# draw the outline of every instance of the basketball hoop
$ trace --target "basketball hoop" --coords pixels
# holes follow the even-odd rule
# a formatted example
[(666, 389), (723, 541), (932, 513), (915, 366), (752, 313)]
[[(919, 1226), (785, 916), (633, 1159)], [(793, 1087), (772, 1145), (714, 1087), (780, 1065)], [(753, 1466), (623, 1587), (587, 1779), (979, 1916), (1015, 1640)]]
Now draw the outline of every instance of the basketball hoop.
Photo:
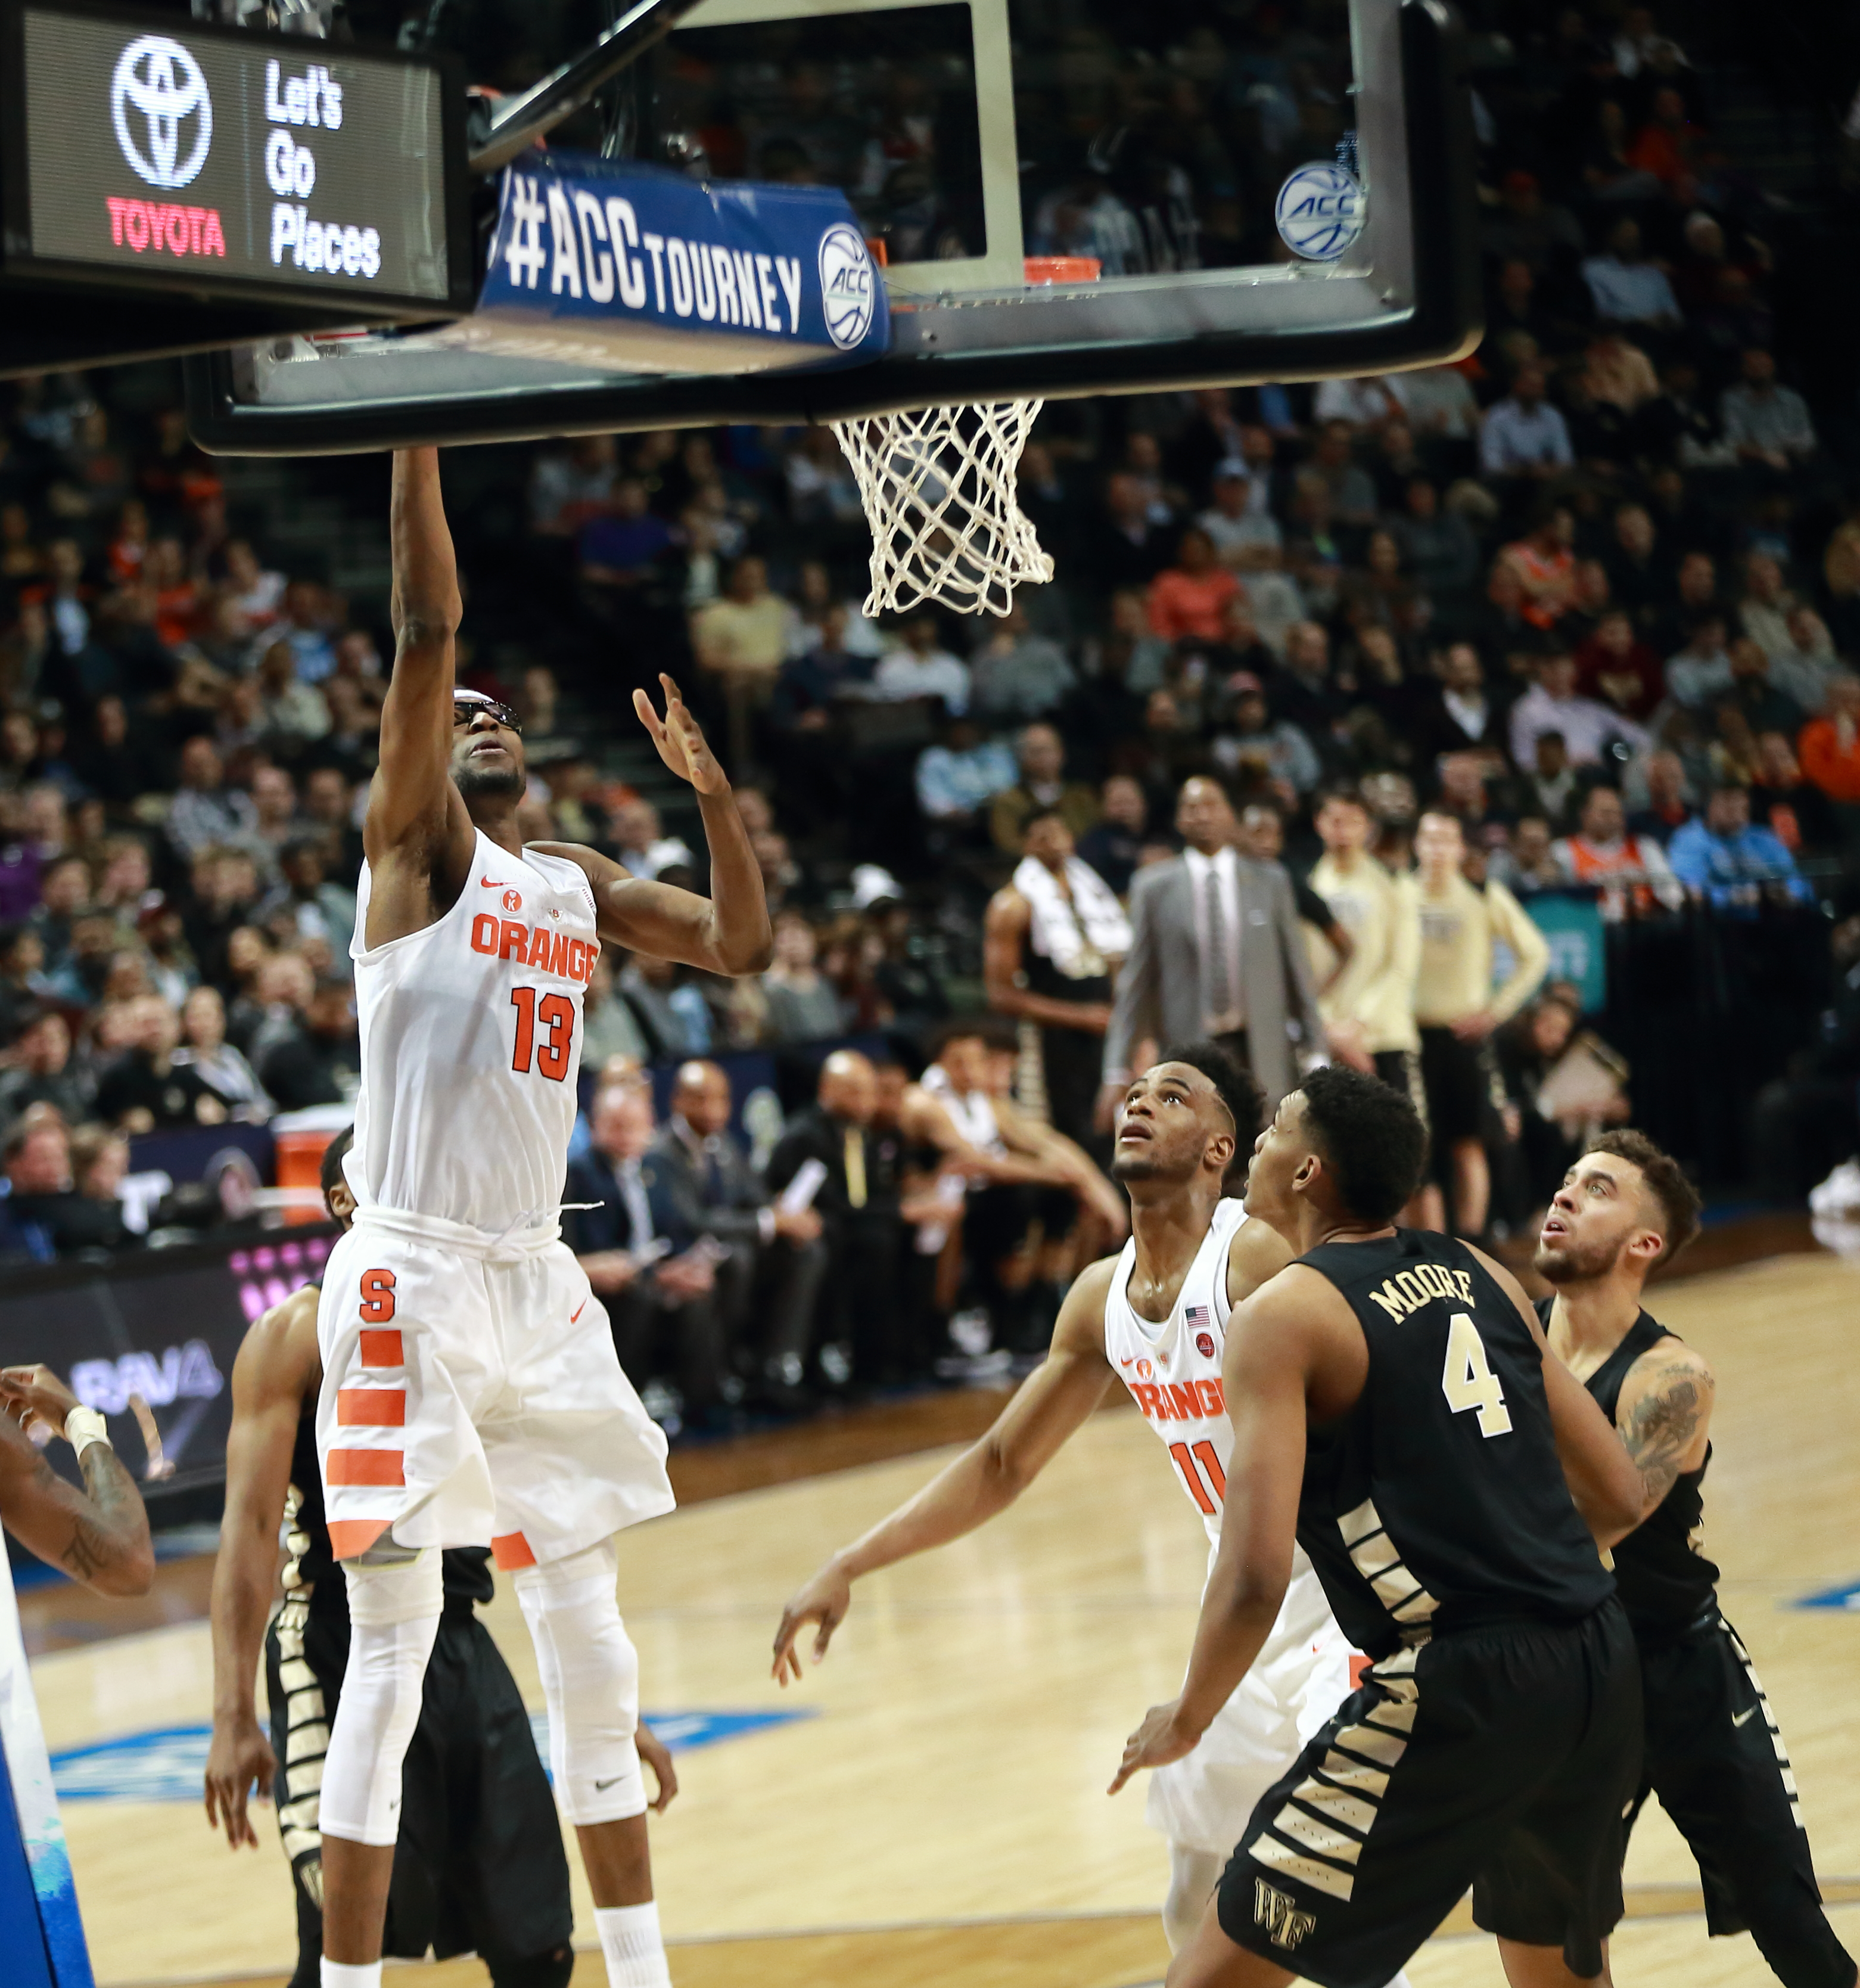
[[(866, 615), (903, 612), (930, 603), (964, 613), (1007, 615), (1017, 587), (1051, 582), (1055, 568), (1015, 499), (1015, 474), (1043, 400), (1021, 399), (912, 411), (829, 424), (853, 471), (873, 538)], [(1028, 258), (1025, 271), (1029, 286), (1095, 282), (1100, 265), (1094, 258)]]

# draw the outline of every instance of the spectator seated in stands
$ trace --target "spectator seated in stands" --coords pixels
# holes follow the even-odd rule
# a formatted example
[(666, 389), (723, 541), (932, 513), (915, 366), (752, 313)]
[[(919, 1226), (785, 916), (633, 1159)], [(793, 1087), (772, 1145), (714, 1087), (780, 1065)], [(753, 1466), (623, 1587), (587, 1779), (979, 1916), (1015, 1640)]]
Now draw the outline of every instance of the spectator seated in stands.
[(1845, 849), (1860, 860), (1860, 676), (1843, 671), (1828, 680), (1825, 713), (1803, 727), (1798, 745), (1803, 779), (1825, 796), (1833, 810)]
[(1721, 715), (1727, 708), (1733, 708), (1753, 733), (1774, 730), (1793, 735), (1802, 727), (1807, 715), (1801, 705), (1774, 685), (1771, 661), (1759, 642), (1747, 636), (1732, 641), (1728, 651), (1731, 681), (1726, 691), (1714, 701), (1713, 708)]
[(1471, 529), (1460, 511), (1442, 508), (1436, 484), (1423, 475), (1409, 479), (1403, 492), (1403, 512), (1390, 520), (1388, 528), (1399, 550), (1402, 563), (1422, 593), (1437, 601), (1450, 601), (1470, 594), (1477, 582), (1479, 546)]
[(873, 695), (883, 701), (901, 702), (922, 698), (938, 701), (949, 716), (961, 717), (968, 708), (971, 686), (970, 670), (941, 644), (935, 616), (922, 611), (900, 624), (897, 641), (877, 664), (873, 681)]
[(180, 1019), (174, 1009), (158, 996), (146, 995), (135, 999), (126, 1019), (130, 1032), (129, 1043), (100, 1073), (96, 1098), (96, 1115), (108, 1124), (136, 1134), (185, 1126), (222, 1124), (228, 1116), (226, 1104), (195, 1068), (174, 1060), (181, 1033)]
[(1480, 430), (1480, 465), (1484, 476), (1502, 486), (1541, 482), (1573, 467), (1574, 455), (1568, 429), (1562, 413), (1546, 399), (1547, 383), (1542, 368), (1533, 364), (1519, 368), (1508, 395), (1487, 410)]
[(1540, 509), (1527, 536), (1504, 547), (1500, 560), (1516, 578), (1523, 594), (1519, 614), (1531, 627), (1548, 632), (1576, 605), (1576, 562), (1572, 549), (1575, 534), (1573, 515), (1565, 505), (1549, 503)]
[(262, 1124), (273, 1114), (274, 1105), (245, 1056), (226, 1039), (227, 1016), (223, 998), (218, 987), (204, 984), (191, 991), (181, 1011), (182, 1037), (171, 1054), (174, 1067), (191, 1071), (221, 1101), (232, 1119)]
[(1808, 408), (1801, 394), (1777, 384), (1775, 359), (1769, 351), (1754, 347), (1741, 355), (1741, 383), (1727, 388), (1720, 401), (1720, 421), (1724, 439), (1747, 470), (1785, 478), (1814, 457), (1819, 443)]
[(1148, 617), (1152, 631), (1170, 642), (1187, 637), (1217, 643), (1225, 638), (1227, 608), (1241, 590), (1233, 572), (1220, 563), (1214, 538), (1198, 525), (1183, 532), (1179, 540), (1176, 564), (1158, 573), (1148, 590)]
[(258, 905), (257, 919), (279, 944), (295, 945), (319, 939), (328, 949), (332, 974), (339, 979), (352, 979), (353, 969), (349, 952), (356, 913), (356, 893), (326, 879), (325, 846), (321, 837), (298, 833), (285, 844), (278, 858), (283, 881)]
[(1057, 710), (1078, 681), (1077, 674), (1058, 643), (1031, 631), (1025, 607), (1017, 604), (994, 624), (971, 656), (971, 672), (975, 708), (991, 719), (1021, 722), (1045, 716)]
[(1733, 678), (1724, 617), (1715, 610), (1701, 616), (1691, 627), (1684, 647), (1668, 657), (1663, 674), (1668, 692), (1676, 702), (1690, 710), (1705, 710), (1731, 687)]
[(1763, 901), (1810, 903), (1813, 893), (1798, 873), (1789, 851), (1772, 830), (1751, 825), (1750, 793), (1741, 785), (1725, 783), (1714, 786), (1708, 796), (1705, 814), (1676, 832), (1667, 847), (1668, 860), (1676, 877), (1694, 895), (1717, 910), (1753, 915)]
[(589, 515), (576, 534), (580, 576), (585, 583), (606, 594), (623, 595), (635, 591), (647, 580), (671, 548), (672, 532), (664, 521), (650, 512), (646, 485), (636, 478), (626, 478), (614, 485), (611, 502)]
[[(649, 1153), (654, 1132), (650, 1090), (636, 1082), (602, 1086), (589, 1111), (592, 1145), (586, 1157), (569, 1162), (563, 1195), (563, 1236), (606, 1310), (621, 1365), (641, 1393), (650, 1412), (676, 1433), (685, 1399), (711, 1405), (721, 1401), (727, 1371), (717, 1301), (714, 1255), (677, 1224), (670, 1197)], [(679, 1393), (667, 1387), (660, 1377), (667, 1372), (676, 1378)]]
[(1022, 854), (1025, 824), (1037, 813), (1054, 811), (1061, 816), (1075, 840), (1092, 827), (1098, 818), (1099, 799), (1088, 784), (1065, 779), (1065, 752), (1058, 732), (1049, 724), (1031, 724), (1022, 729), (1014, 746), (1018, 777), (1014, 784), (995, 794), (991, 804), (990, 830), (995, 847), (1015, 857)]
[(759, 697), (771, 691), (783, 661), (794, 645), (798, 618), (792, 604), (769, 590), (766, 563), (750, 555), (739, 560), (731, 570), (724, 596), (697, 610), (691, 617), (690, 640), (699, 666), (725, 685), (742, 684)]
[(1542, 813), (1527, 813), (1519, 817), (1512, 829), (1508, 846), (1494, 850), (1489, 873), (1518, 898), (1525, 898), (1544, 891), (1565, 888), (1568, 879), (1554, 854), (1555, 833), (1551, 818)]
[(767, 1005), (769, 1040), (778, 1046), (830, 1038), (842, 1033), (842, 1015), (840, 999), (832, 986), (815, 968), (818, 942), (812, 923), (803, 912), (785, 909), (773, 920), (774, 961), (760, 981)]
[(1676, 911), (1684, 903), (1684, 889), (1674, 877), (1659, 843), (1651, 837), (1643, 839), (1629, 832), (1621, 796), (1613, 788), (1599, 784), (1590, 789), (1582, 803), (1579, 830), (1554, 843), (1551, 856), (1568, 884), (1597, 888), (1604, 919), (1616, 922), (1630, 915), (1646, 916), (1658, 906)]
[(0, 1143), (0, 1167), (3, 1167), (8, 1192), (0, 1199), (0, 1261), (49, 1263), (55, 1260), (67, 1222), (79, 1212), (72, 1175), (69, 1134), (62, 1121), (49, 1109), (41, 1106), (14, 1124)]
[(1606, 252), (1586, 258), (1581, 266), (1598, 320), (1605, 325), (1631, 325), (1657, 332), (1668, 332), (1678, 328), (1681, 316), (1668, 278), (1661, 269), (1646, 255), (1639, 225), (1630, 218), (1622, 218), (1608, 232)]
[(1078, 839), (1078, 855), (1106, 881), (1119, 899), (1126, 898), (1134, 873), (1146, 858), (1148, 805), (1141, 783), (1126, 775), (1114, 775), (1105, 781), (1100, 792), (1100, 819)]
[(340, 980), (319, 982), (301, 953), (282, 952), (273, 955), (259, 971), (258, 991), (265, 1015), (251, 1046), (249, 1057), (261, 1084), (282, 1111), (294, 1111), (353, 1100), (360, 1077), (359, 1044), (351, 986)]
[(168, 840), (183, 857), (191, 860), (209, 847), (251, 843), (258, 828), (257, 810), (248, 793), (226, 787), (223, 762), (211, 739), (200, 735), (188, 739), (181, 751), (178, 789), (167, 811), (165, 826)]
[(1825, 790), (1804, 779), (1794, 747), (1787, 735), (1773, 732), (1760, 734), (1756, 741), (1756, 773), (1750, 788), (1752, 820), (1759, 825), (1770, 828), (1793, 856), (1839, 851), (1842, 843), (1840, 810)]
[(868, 693), (876, 668), (876, 657), (869, 652), (854, 653), (846, 647), (850, 612), (843, 603), (835, 602), (824, 608), (817, 642), (787, 657), (781, 666), (769, 711), (771, 722), (778, 732), (789, 734), (825, 732), (831, 726), (835, 705), (845, 698)]
[(1575, 658), (1566, 653), (1547, 656), (1537, 668), (1534, 685), (1512, 708), (1508, 724), (1512, 757), (1519, 767), (1534, 766), (1538, 740), (1541, 735), (1554, 731), (1560, 735), (1572, 766), (1596, 764), (1612, 742), (1619, 741), (1636, 752), (1648, 749), (1652, 742), (1644, 729), (1610, 706), (1578, 695)]
[(51, 1108), (69, 1126), (76, 1126), (90, 1115), (96, 1087), (86, 1070), (73, 1063), (71, 1030), (64, 1013), (55, 1006), (15, 1009), (15, 1032), (3, 1043), (5, 1068), (0, 1068), (0, 1126), (9, 1125), (35, 1106)]
[(616, 803), (609, 813), (609, 836), (613, 856), (633, 876), (653, 880), (669, 867), (692, 863), (691, 849), (680, 837), (666, 836), (657, 809), (647, 799), (630, 794)]
[(1199, 514), (1196, 523), (1210, 539), (1222, 565), (1241, 570), (1254, 563), (1260, 555), (1278, 552), (1283, 546), (1283, 531), (1268, 507), (1254, 502), (1254, 482), (1248, 465), (1243, 458), (1228, 458), (1217, 464), (1210, 479), (1211, 505)]
[(947, 722), (940, 742), (926, 749), (918, 758), (915, 771), (915, 789), (920, 813), (931, 822), (960, 833), (973, 828), (994, 797), (1014, 785), (1019, 775), (1014, 752), (1006, 741), (987, 736), (975, 721), (960, 716)]
[(1224, 728), (1210, 742), (1214, 762), (1229, 776), (1251, 786), (1264, 786), (1301, 800), (1315, 789), (1324, 770), (1318, 752), (1305, 732), (1288, 719), (1271, 719), (1264, 685), (1251, 672), (1237, 672), (1224, 686), (1227, 711)]
[(1595, 631), (1577, 647), (1575, 656), (1578, 688), (1585, 695), (1636, 721), (1646, 721), (1660, 702), (1663, 685), (1659, 661), (1651, 647), (1636, 636), (1631, 614), (1624, 607), (1613, 607), (1603, 613)]

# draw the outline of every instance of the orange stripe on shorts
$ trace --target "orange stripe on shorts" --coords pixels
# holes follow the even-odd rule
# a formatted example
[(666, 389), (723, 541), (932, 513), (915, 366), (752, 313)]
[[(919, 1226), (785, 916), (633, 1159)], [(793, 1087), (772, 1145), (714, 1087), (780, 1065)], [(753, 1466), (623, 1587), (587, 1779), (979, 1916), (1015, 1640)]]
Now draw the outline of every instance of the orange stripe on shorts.
[(383, 1520), (328, 1520), (327, 1528), (335, 1557), (339, 1560), (355, 1558), (366, 1552), (388, 1530), (393, 1521)]
[(511, 1571), (535, 1565), (535, 1557), (524, 1533), (518, 1531), (511, 1534), (494, 1537), (491, 1546), (495, 1564), (500, 1570)]
[(339, 1427), (401, 1427), (405, 1425), (407, 1396), (405, 1389), (366, 1388), (345, 1388), (338, 1390), (337, 1422)]
[(327, 1454), (323, 1469), (327, 1486), (403, 1487), (403, 1452), (400, 1449), (332, 1449)]
[(365, 1368), (389, 1368), (402, 1367), (404, 1364), (402, 1333), (397, 1329), (363, 1329), (360, 1334), (360, 1363)]

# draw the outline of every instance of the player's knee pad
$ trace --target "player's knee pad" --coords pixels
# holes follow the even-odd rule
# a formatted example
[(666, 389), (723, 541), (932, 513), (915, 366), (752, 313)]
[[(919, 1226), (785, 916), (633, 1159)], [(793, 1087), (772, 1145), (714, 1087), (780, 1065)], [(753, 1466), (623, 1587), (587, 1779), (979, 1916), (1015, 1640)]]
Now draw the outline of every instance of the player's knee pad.
[(1170, 1885), (1163, 1909), (1165, 1934), (1173, 1953), (1181, 1951), (1199, 1927), (1219, 1881), (1224, 1860), (1219, 1854), (1199, 1850), (1172, 1841), (1170, 1845)]
[(561, 1947), (539, 1955), (516, 1958), (501, 1953), (481, 1953), (489, 1973), (492, 1988), (569, 1988), (575, 1970), (574, 1949), (565, 1942)]
[(349, 1658), (324, 1765), (320, 1798), (320, 1827), (324, 1834), (376, 1846), (392, 1846), (397, 1836), (403, 1760), (420, 1713), (424, 1679), (444, 1603), (440, 1555), (427, 1551), (411, 1564), (346, 1570), (352, 1628)]
[(645, 1787), (634, 1739), (638, 1714), (638, 1658), (621, 1621), (615, 1593), (617, 1557), (609, 1542), (565, 1559), (520, 1570), (513, 1582), (535, 1645), (549, 1716), (551, 1765), (557, 1797), (565, 1814), (576, 1825), (601, 1823), (641, 1814), (646, 1807)]

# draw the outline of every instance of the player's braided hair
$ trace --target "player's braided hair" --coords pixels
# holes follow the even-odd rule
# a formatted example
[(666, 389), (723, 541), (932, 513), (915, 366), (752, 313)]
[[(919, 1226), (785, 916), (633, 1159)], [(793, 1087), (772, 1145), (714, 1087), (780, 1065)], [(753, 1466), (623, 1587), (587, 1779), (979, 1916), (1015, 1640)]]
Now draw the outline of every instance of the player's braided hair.
[(1625, 1128), (1605, 1132), (1591, 1140), (1585, 1151), (1605, 1154), (1628, 1161), (1639, 1170), (1649, 1192), (1659, 1205), (1662, 1217), (1663, 1248), (1656, 1263), (1669, 1263), (1696, 1236), (1700, 1227), (1701, 1199), (1677, 1161), (1642, 1131)]

